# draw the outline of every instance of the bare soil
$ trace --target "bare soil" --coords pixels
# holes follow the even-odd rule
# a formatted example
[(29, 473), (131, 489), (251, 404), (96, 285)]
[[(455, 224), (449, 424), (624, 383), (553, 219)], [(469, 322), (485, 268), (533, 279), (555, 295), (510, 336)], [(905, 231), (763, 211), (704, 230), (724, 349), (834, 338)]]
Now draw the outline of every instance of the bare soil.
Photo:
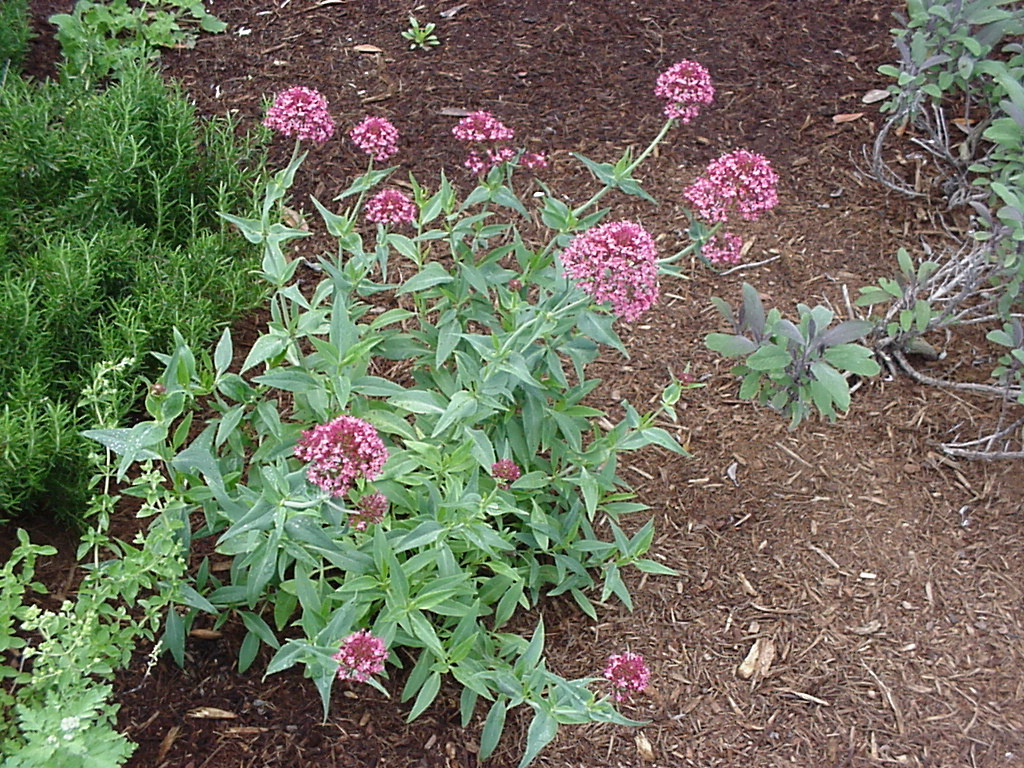
[[(835, 424), (810, 422), (791, 433), (778, 415), (738, 400), (728, 364), (703, 348), (703, 335), (724, 328), (708, 300), (712, 294), (735, 300), (743, 280), (756, 284), (767, 302), (792, 315), (796, 302), (843, 304), (842, 294), (892, 272), (896, 247), (918, 249), (921, 236), (934, 237), (939, 199), (924, 207), (893, 196), (860, 172), (862, 147), (880, 124), (878, 108), (861, 102), (866, 91), (888, 85), (876, 68), (895, 59), (889, 35), (897, 0), (425, 0), (418, 5), (382, 0), (219, 0), (210, 6), (231, 28), (164, 56), (162, 66), (195, 100), (202, 114), (236, 113), (247, 126), (258, 122), (272, 93), (297, 84), (324, 92), (342, 132), (369, 113), (390, 117), (402, 134), (400, 162), (424, 182), (442, 170), (469, 185), (451, 129), (451, 109), (487, 109), (501, 118), (530, 149), (552, 154), (542, 180), (577, 204), (596, 188), (569, 153), (613, 161), (626, 146), (642, 147), (659, 128), (661, 104), (651, 94), (655, 76), (680, 58), (700, 60), (711, 71), (719, 97), (692, 125), (676, 130), (641, 175), (658, 208), (609, 195), (614, 218), (635, 217), (656, 234), (663, 254), (684, 245), (685, 219), (675, 206), (682, 189), (707, 161), (742, 146), (769, 156), (781, 177), (779, 208), (739, 231), (748, 243), (747, 263), (776, 260), (723, 277), (695, 263), (689, 280), (666, 280), (660, 305), (624, 332), (631, 357), (607, 356), (595, 365), (604, 381), (594, 401), (614, 411), (623, 398), (646, 405), (687, 365), (707, 386), (686, 393), (675, 432), (694, 455), (686, 460), (647, 450), (623, 470), (657, 523), (652, 555), (680, 572), (678, 578), (629, 575), (636, 610), (609, 603), (595, 625), (564, 600), (545, 603), (549, 667), (569, 677), (593, 674), (620, 648), (642, 653), (652, 669), (652, 685), (626, 711), (650, 723), (639, 730), (607, 725), (564, 727), (537, 766), (750, 766), (912, 766), (920, 768), (1024, 765), (1024, 525), (1020, 464), (955, 462), (936, 449), (941, 440), (976, 437), (993, 414), (987, 401), (884, 376), (858, 389), (850, 413)], [(242, 633), (230, 626), (220, 638), (191, 640), (185, 670), (164, 659), (148, 670), (144, 652), (119, 679), (120, 725), (140, 747), (129, 765), (139, 768), (233, 766), (474, 767), (481, 722), (459, 727), (454, 685), (416, 722), (405, 723), (408, 707), (359, 685), (339, 685), (326, 723), (314, 688), (298, 674), (237, 674), (232, 666)], [(308, 194), (329, 200), (363, 169), (363, 156), (342, 135), (310, 153), (296, 185), (293, 206), (311, 211)], [(921, 364), (932, 374), (984, 377), (992, 364), (990, 349), (970, 335), (945, 340), (945, 361)], [(409, 12), (438, 24), (439, 48), (412, 52), (401, 37)], [(491, 766), (517, 764), (530, 713), (517, 713)], [(46, 15), (69, 3), (39, 0), (35, 71), (47, 72)], [(736, 671), (756, 641), (775, 650), (771, 665), (746, 681)], [(230, 711), (230, 720), (195, 716), (200, 706)], [(275, 163), (283, 164), (291, 147), (284, 140), (274, 146)]]

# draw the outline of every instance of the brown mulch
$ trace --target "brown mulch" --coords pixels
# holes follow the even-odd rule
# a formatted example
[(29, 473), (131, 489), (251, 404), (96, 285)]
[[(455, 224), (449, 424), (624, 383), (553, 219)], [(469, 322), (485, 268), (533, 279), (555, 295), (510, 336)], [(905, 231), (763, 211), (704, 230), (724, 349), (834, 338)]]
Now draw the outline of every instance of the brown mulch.
[[(595, 399), (612, 410), (624, 397), (641, 407), (656, 400), (669, 375), (689, 367), (707, 386), (684, 394), (676, 433), (695, 456), (685, 460), (648, 449), (622, 470), (657, 521), (652, 555), (680, 572), (677, 578), (630, 575), (635, 611), (610, 603), (594, 625), (563, 600), (545, 604), (549, 667), (568, 677), (597, 673), (609, 653), (626, 648), (644, 654), (653, 670), (651, 687), (625, 711), (650, 723), (639, 730), (607, 725), (564, 727), (537, 766), (1007, 766), (1024, 764), (1024, 523), (1020, 465), (950, 461), (935, 446), (953, 436), (976, 437), (992, 410), (984, 400), (881, 377), (857, 391), (850, 413), (835, 425), (810, 421), (792, 433), (778, 416), (738, 400), (728, 364), (703, 348), (702, 337), (723, 325), (707, 299), (716, 294), (734, 301), (744, 279), (756, 285), (769, 303), (792, 315), (795, 302), (843, 304), (842, 294), (890, 273), (897, 246), (915, 248), (933, 215), (889, 194), (860, 172), (861, 149), (879, 126), (878, 106), (861, 104), (865, 91), (887, 85), (876, 66), (894, 59), (889, 33), (897, 0), (463, 0), (423, 0), (413, 11), (421, 21), (437, 21), (440, 48), (411, 52), (400, 36), (412, 5), (383, 0), (219, 0), (210, 6), (231, 28), (163, 58), (166, 74), (180, 81), (205, 115), (233, 111), (252, 126), (275, 91), (298, 84), (324, 92), (343, 132), (367, 113), (386, 115), (400, 128), (403, 168), (428, 183), (441, 169), (468, 185), (446, 110), (483, 108), (497, 114), (529, 148), (553, 154), (542, 180), (578, 204), (595, 188), (568, 153), (613, 161), (626, 146), (643, 146), (663, 120), (651, 90), (655, 76), (680, 58), (698, 59), (711, 70), (719, 97), (691, 126), (677, 129), (641, 174), (658, 208), (608, 195), (614, 218), (638, 217), (668, 253), (684, 242), (684, 219), (673, 204), (696, 171), (723, 151), (742, 146), (769, 155), (781, 177), (779, 208), (743, 230), (750, 262), (779, 259), (723, 278), (695, 264), (689, 280), (665, 280), (661, 304), (625, 333), (631, 357), (605, 356), (593, 369), (604, 381)], [(338, 687), (325, 724), (314, 687), (297, 674), (237, 675), (232, 666), (240, 635), (230, 627), (221, 639), (192, 641), (184, 671), (161, 659), (148, 674), (144, 653), (119, 680), (120, 725), (140, 747), (130, 764), (139, 768), (225, 766), (475, 766), (480, 721), (459, 728), (454, 686), (414, 723), (403, 721), (408, 708), (365, 687)], [(295, 189), (294, 207), (310, 211), (309, 194), (328, 201), (363, 169), (363, 157), (341, 136), (310, 152)], [(969, 337), (957, 337), (932, 372), (990, 366), (990, 351)], [(489, 766), (515, 766), (524, 742), (529, 713), (511, 716), (502, 748)], [(755, 641), (769, 664), (748, 680), (736, 673)], [(228, 721), (189, 716), (200, 706), (234, 713)], [(71, 4), (40, 0), (32, 4), (39, 18)], [(44, 33), (32, 62), (43, 72), (48, 50)], [(279, 164), (291, 149), (284, 140), (273, 147)], [(834, 115), (864, 114), (837, 124)]]

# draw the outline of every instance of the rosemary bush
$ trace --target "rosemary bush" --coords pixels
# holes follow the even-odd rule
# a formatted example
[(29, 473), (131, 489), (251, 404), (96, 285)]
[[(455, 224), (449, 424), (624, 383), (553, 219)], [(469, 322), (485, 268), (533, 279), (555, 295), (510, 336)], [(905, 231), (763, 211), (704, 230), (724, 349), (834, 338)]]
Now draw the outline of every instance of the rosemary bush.
[[(102, 91), (89, 91), (74, 83), (30, 83), (9, 75), (0, 90), (0, 180), (0, 317), (6, 330), (0, 342), (0, 514), (10, 516), (42, 504), (71, 520), (80, 519), (85, 498), (87, 445), (77, 433), (86, 425), (76, 399), (95, 361), (131, 357), (141, 364), (149, 350), (169, 342), (173, 326), (190, 339), (212, 338), (218, 325), (255, 304), (264, 291), (245, 267), (255, 265), (253, 250), (229, 236), (214, 210), (246, 211), (251, 204), (253, 178), (261, 172), (264, 154), (256, 137), (238, 139), (234, 122), (223, 120), (200, 124), (186, 99), (145, 66), (126, 70), (121, 81)], [(120, 412), (123, 416), (137, 397), (136, 366), (123, 372)]]

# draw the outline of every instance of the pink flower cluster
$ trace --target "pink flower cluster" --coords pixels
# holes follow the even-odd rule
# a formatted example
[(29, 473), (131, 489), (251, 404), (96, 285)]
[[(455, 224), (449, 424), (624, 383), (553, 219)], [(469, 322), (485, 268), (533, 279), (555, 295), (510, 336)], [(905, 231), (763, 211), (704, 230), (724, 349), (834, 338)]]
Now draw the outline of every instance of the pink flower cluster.
[(357, 509), (350, 513), (349, 522), (355, 530), (363, 531), (371, 524), (377, 524), (381, 522), (389, 507), (389, 500), (385, 495), (378, 492), (361, 497), (357, 505)]
[(307, 472), (307, 480), (335, 496), (342, 496), (349, 490), (356, 479), (362, 477), (372, 480), (378, 476), (387, 460), (388, 453), (376, 429), (366, 421), (350, 416), (341, 416), (328, 423), (303, 432), (295, 448), (295, 456), (302, 460), (310, 462)]
[(362, 683), (368, 681), (372, 675), (382, 672), (388, 655), (384, 642), (364, 629), (351, 634), (342, 641), (339, 651), (331, 656), (340, 663), (337, 675), (340, 680), (352, 679)]
[(648, 685), (650, 673), (643, 656), (628, 651), (623, 653), (610, 656), (602, 676), (613, 685), (613, 694), (615, 701), (620, 702), (625, 701), (635, 692), (643, 691)]
[(490, 142), (495, 143), (513, 140), (514, 132), (506, 126), (490, 113), (485, 111), (478, 111), (463, 117), (451, 131), (457, 140), (472, 143)]
[(715, 266), (735, 265), (740, 263), (743, 244), (742, 238), (727, 232), (721, 232), (709, 241), (703, 244), (701, 250), (703, 256)]
[(418, 208), (409, 197), (396, 189), (385, 189), (372, 197), (367, 203), (364, 210), (367, 219), (373, 223), (388, 224), (414, 223), (418, 215)]
[(581, 289), (590, 294), (598, 302), (610, 301), (614, 312), (631, 322), (656, 303), (658, 296), (656, 247), (650, 234), (634, 221), (620, 221), (605, 224), (591, 229), (576, 237), (562, 253), (561, 258), (566, 274), (575, 280)]
[(768, 211), (778, 203), (776, 187), (778, 178), (765, 156), (745, 150), (736, 150), (720, 157), (709, 164), (704, 174), (684, 190), (683, 194), (704, 218), (713, 222), (724, 222), (735, 208), (744, 220), (756, 220), (762, 212)]
[(547, 158), (543, 153), (527, 152), (522, 156), (522, 162), (525, 167), (532, 170), (547, 168), (549, 164)]
[(486, 147), (473, 148), (468, 153), (463, 165), (475, 174), (482, 174), (494, 167), (514, 159), (517, 151), (503, 143), (513, 140), (514, 132), (490, 113), (483, 111), (477, 111), (466, 116), (451, 130), (456, 139), (472, 145), (491, 145)]
[(287, 136), (295, 135), (298, 139), (315, 141), (319, 143), (325, 142), (334, 134), (335, 124), (329, 113), (327, 101), (318, 91), (303, 87), (294, 87), (278, 93), (268, 111), (263, 124), (267, 127), (280, 132)]
[(349, 136), (359, 149), (370, 155), (375, 160), (383, 162), (397, 153), (398, 132), (394, 125), (386, 118), (371, 116), (367, 116), (357, 125), (349, 131)]
[(504, 488), (521, 477), (522, 473), (520, 468), (510, 459), (502, 459), (492, 464), (492, 476), (498, 481), (498, 485)]
[(683, 59), (658, 76), (654, 94), (667, 100), (664, 110), (666, 117), (678, 119), (685, 125), (698, 115), (702, 105), (710, 104), (714, 100), (715, 91), (708, 71), (700, 63)]

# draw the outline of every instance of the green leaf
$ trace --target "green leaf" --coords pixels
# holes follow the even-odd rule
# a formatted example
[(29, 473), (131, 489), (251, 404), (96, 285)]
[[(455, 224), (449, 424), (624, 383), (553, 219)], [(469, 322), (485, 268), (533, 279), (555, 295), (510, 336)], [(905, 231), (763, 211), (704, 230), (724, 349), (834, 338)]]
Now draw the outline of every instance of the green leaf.
[(494, 628), (497, 629), (507, 622), (514, 612), (516, 607), (523, 596), (524, 586), (522, 582), (517, 582), (508, 588), (499, 601), (495, 611)]
[(652, 560), (645, 558), (635, 560), (633, 564), (637, 569), (643, 572), (658, 575), (678, 576), (678, 571)]
[(431, 436), (435, 438), (445, 432), (451, 425), (468, 419), (477, 409), (477, 402), (475, 396), (467, 391), (462, 390), (455, 392), (443, 414), (436, 424)]
[(125, 457), (130, 456), (132, 461), (160, 458), (158, 454), (148, 448), (160, 444), (166, 434), (166, 429), (154, 422), (142, 422), (130, 428), (103, 429), (83, 430), (82, 435), (87, 438), (98, 442), (118, 455)]
[(303, 393), (309, 391), (314, 391), (321, 386), (320, 381), (311, 373), (300, 368), (290, 367), (271, 370), (264, 374), (253, 378), (254, 382), (261, 385), (290, 392)]
[(207, 14), (200, 17), (200, 28), (204, 31), (210, 33), (220, 33), (226, 30), (228, 25), (214, 16), (209, 14)]
[(305, 649), (297, 642), (293, 640), (289, 640), (274, 656), (268, 664), (264, 675), (270, 675), (290, 668), (296, 664)]
[(720, 333), (710, 333), (705, 338), (705, 346), (714, 351), (727, 357), (739, 357), (749, 355), (758, 349), (758, 344), (744, 336)]
[(746, 328), (750, 328), (757, 337), (761, 337), (765, 329), (765, 312), (763, 303), (756, 289), (748, 283), (743, 283), (742, 288), (743, 298), (741, 320)]
[(245, 673), (255, 659), (260, 647), (260, 638), (256, 633), (249, 631), (244, 638), (239, 650), (237, 659), (238, 669), (238, 673)]
[(233, 344), (230, 329), (225, 328), (214, 352), (214, 361), (215, 369), (218, 375), (224, 373), (230, 365), (233, 354)]
[(593, 620), (598, 621), (596, 610), (592, 603), (580, 589), (574, 587), (570, 591), (572, 596), (583, 612)]
[(892, 298), (890, 294), (881, 288), (874, 286), (866, 286), (858, 289), (861, 294), (855, 302), (856, 306), (867, 306), (889, 302)]
[(425, 520), (407, 533), (399, 542), (394, 545), (394, 552), (397, 554), (411, 549), (424, 547), (438, 540), (445, 532), (445, 527), (436, 521), (430, 520)]
[(440, 284), (444, 284), (454, 281), (453, 276), (447, 272), (439, 262), (429, 262), (421, 271), (406, 281), (396, 293), (400, 295), (424, 290)]
[(811, 371), (817, 381), (826, 387), (832, 399), (841, 410), (845, 411), (849, 408), (850, 402), (849, 386), (844, 376), (830, 365), (822, 361), (816, 361), (811, 364)]
[(581, 469), (579, 484), (584, 500), (588, 517), (592, 519), (596, 512), (600, 496), (600, 488), (597, 479), (585, 467)]
[(520, 670), (524, 674), (535, 669), (540, 661), (544, 649), (545, 637), (545, 631), (542, 617), (538, 623), (532, 636), (529, 645), (516, 664), (516, 668)]
[(169, 606), (165, 620), (165, 628), (163, 640), (164, 647), (169, 650), (176, 664), (180, 667), (184, 667), (184, 623), (174, 607)]
[(438, 672), (433, 672), (427, 679), (423, 686), (420, 688), (419, 693), (407, 719), (410, 722), (416, 719), (435, 699), (440, 689), (441, 677)]
[(851, 320), (845, 321), (821, 334), (817, 341), (821, 347), (830, 347), (849, 343), (861, 338), (872, 331), (875, 324), (865, 320)]
[(489, 472), (496, 460), (494, 449), (490, 439), (485, 431), (466, 427), (463, 432), (472, 440), (471, 453), (482, 469)]
[(445, 651), (433, 627), (421, 611), (413, 610), (403, 619), (399, 622), (418, 640), (438, 658), (445, 658)]
[(828, 348), (823, 355), (825, 361), (839, 369), (863, 376), (875, 376), (881, 371), (880, 366), (873, 358), (872, 350), (856, 344), (844, 344)]
[(553, 740), (557, 732), (558, 724), (552, 714), (545, 709), (538, 708), (528, 730), (526, 749), (520, 762), (518, 768), (526, 768), (547, 744)]
[(761, 347), (747, 358), (746, 364), (750, 369), (758, 371), (783, 371), (792, 361), (792, 357), (787, 350), (772, 344)]
[(503, 731), (508, 705), (505, 696), (499, 696), (492, 705), (485, 720), (480, 742), (479, 758), (484, 761), (492, 754), (498, 743)]
[(419, 390), (406, 390), (402, 394), (393, 396), (388, 399), (388, 403), (393, 406), (416, 414), (444, 414), (446, 407), (443, 396), (438, 393)]
[(266, 334), (259, 337), (250, 350), (240, 372), (244, 373), (253, 367), (268, 360), (284, 351), (288, 345), (288, 341), (286, 337), (273, 334)]

